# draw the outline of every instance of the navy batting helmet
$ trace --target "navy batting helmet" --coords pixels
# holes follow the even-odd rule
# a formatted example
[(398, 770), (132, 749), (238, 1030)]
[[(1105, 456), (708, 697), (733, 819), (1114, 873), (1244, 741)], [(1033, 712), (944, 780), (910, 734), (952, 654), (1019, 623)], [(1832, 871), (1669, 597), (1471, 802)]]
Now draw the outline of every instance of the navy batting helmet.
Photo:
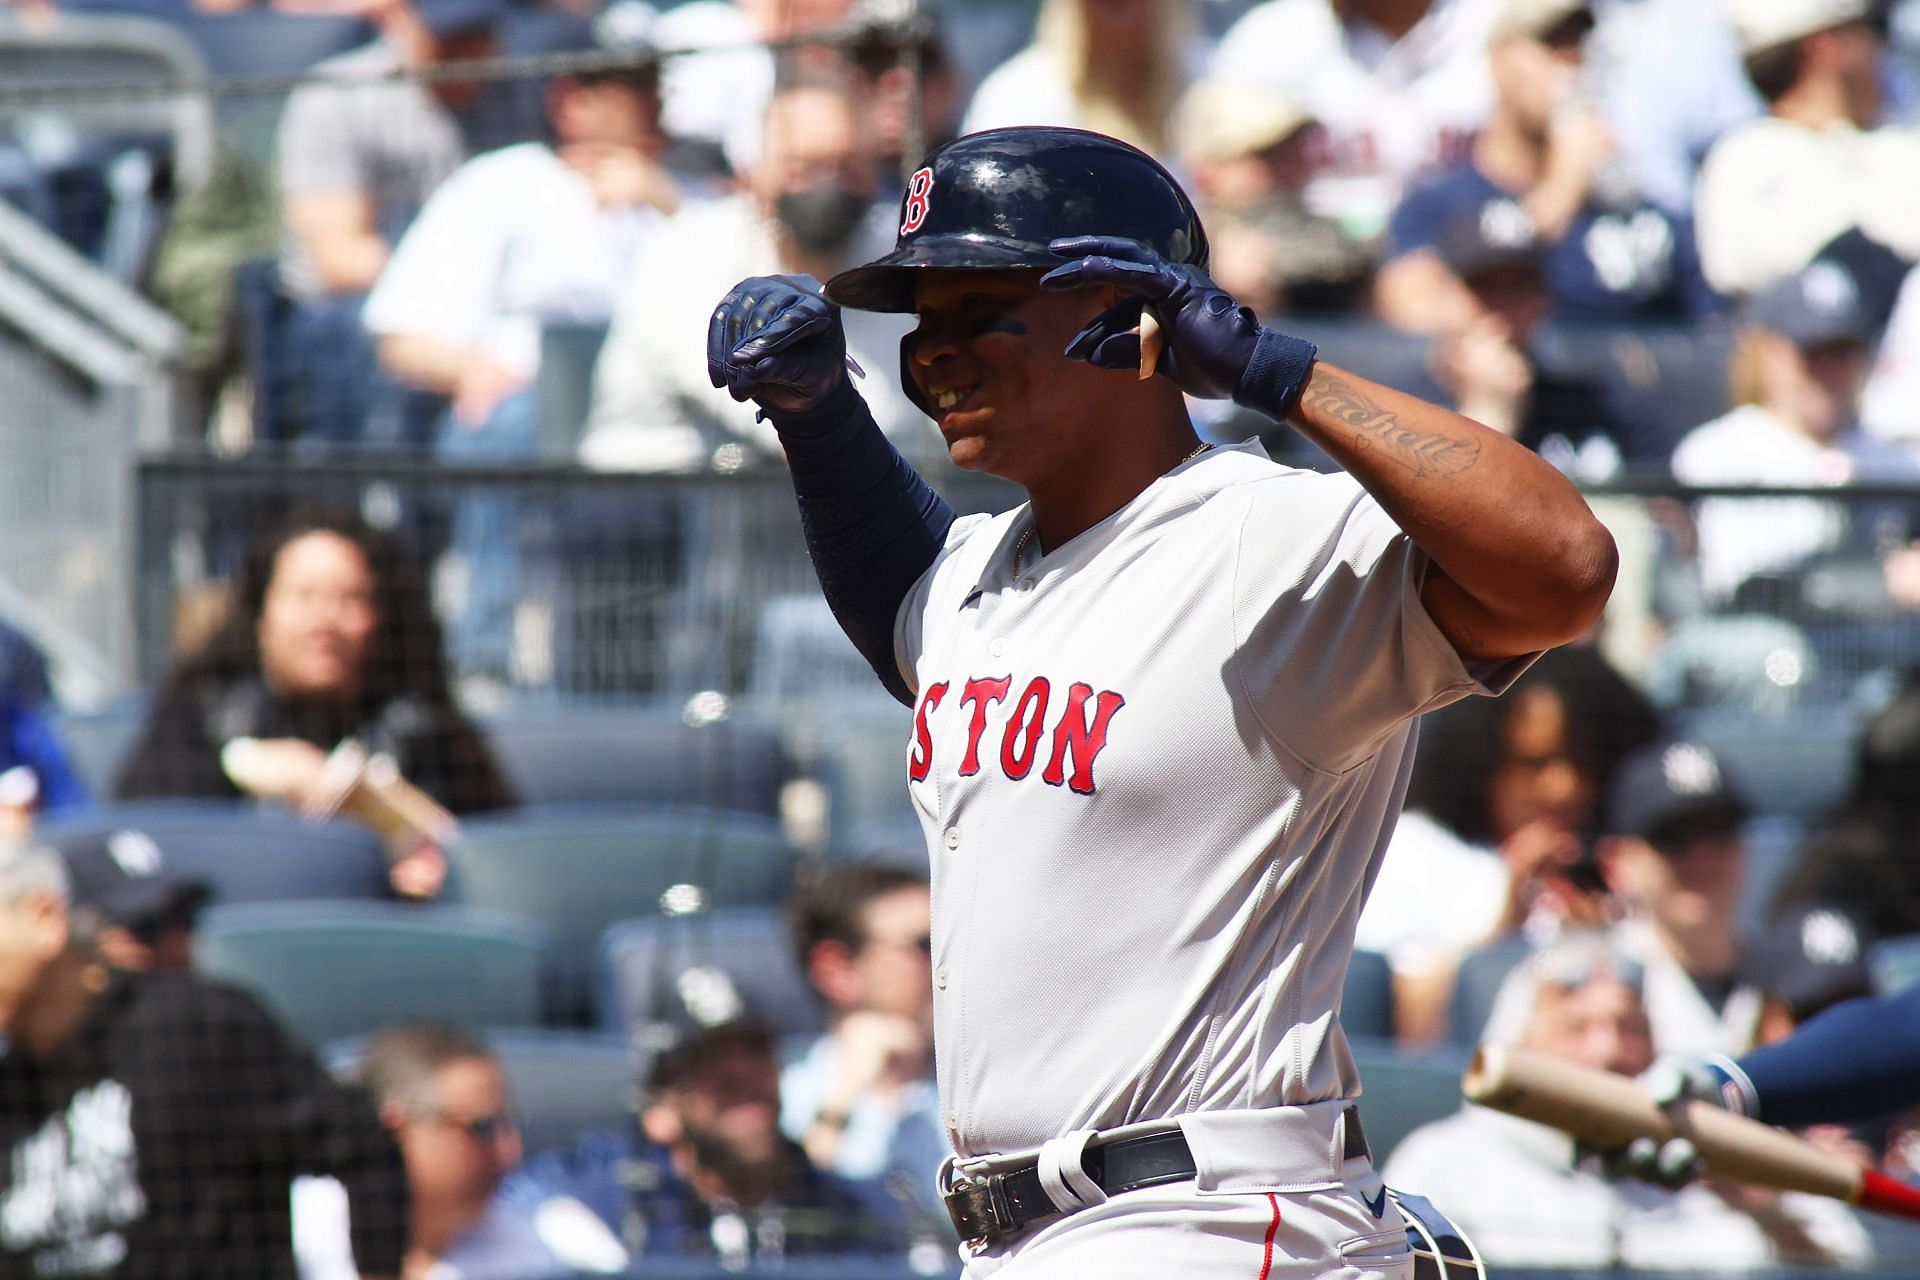
[(997, 269), (1055, 267), (1063, 261), (1047, 248), (1054, 239), (1088, 234), (1136, 239), (1170, 261), (1208, 266), (1208, 242), (1192, 202), (1165, 168), (1139, 149), (1097, 132), (1058, 127), (1009, 127), (967, 134), (934, 151), (910, 180), (902, 201), (900, 230), (895, 249), (870, 263), (841, 272), (825, 285), (826, 296), (836, 304), (860, 310), (912, 312), (915, 271), (932, 268)]

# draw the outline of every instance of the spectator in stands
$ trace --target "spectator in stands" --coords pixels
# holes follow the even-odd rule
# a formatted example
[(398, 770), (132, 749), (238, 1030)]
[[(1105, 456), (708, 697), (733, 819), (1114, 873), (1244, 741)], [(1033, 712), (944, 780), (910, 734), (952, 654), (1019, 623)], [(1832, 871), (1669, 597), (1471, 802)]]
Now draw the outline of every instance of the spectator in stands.
[[(597, 469), (657, 471), (740, 465), (742, 445), (763, 458), (782, 457), (771, 427), (756, 421), (755, 405), (735, 401), (710, 383), (703, 345), (686, 337), (703, 331), (710, 303), (747, 274), (807, 274), (824, 280), (849, 264), (892, 248), (898, 205), (876, 199), (877, 179), (852, 91), (840, 80), (805, 79), (783, 87), (768, 107), (764, 152), (742, 191), (726, 200), (687, 208), (638, 255), (596, 366), (588, 430), (579, 450), (582, 461)], [(945, 452), (926, 415), (909, 403), (891, 375), (911, 318), (850, 310), (845, 317), (849, 353), (869, 373), (865, 386), (879, 424), (909, 456), (929, 458)]]
[(1568, 647), (1547, 653), (1498, 701), (1451, 706), (1426, 717), (1404, 810), (1359, 923), (1356, 946), (1385, 953), (1393, 967), (1397, 1033), (1407, 1044), (1427, 1044), (1441, 1033), (1455, 971), (1465, 952), (1524, 932), (1537, 943), (1566, 920), (1591, 923), (1615, 914), (1592, 858), (1600, 804), (1623, 757), (1659, 735), (1658, 716), (1651, 703), (1592, 647)]
[(1697, 319), (1721, 308), (1700, 272), (1690, 222), (1653, 206), (1635, 191), (1597, 104), (1582, 100), (1586, 47), (1596, 21), (1589, 0), (1506, 0), (1492, 32), (1489, 57), (1496, 99), (1491, 117), (1474, 138), (1469, 158), (1413, 185), (1396, 209), (1375, 290), (1376, 310), (1388, 323), (1413, 332), (1459, 331), (1485, 312), (1466, 283), (1448, 268), (1437, 246), (1450, 223), (1500, 200), (1531, 229), (1554, 314), (1563, 321), (1616, 323)]
[(986, 76), (975, 90), (962, 120), (962, 133), (1013, 125), (1049, 125), (1087, 128), (1131, 142), (1165, 161), (1173, 158), (1172, 113), (1180, 93), (1205, 67), (1205, 48), (1196, 42), (1189, 0), (1041, 0), (1032, 42)]
[(1853, 228), (1911, 261), (1920, 255), (1920, 129), (1883, 123), (1881, 56), (1884, 42), (1871, 0), (1740, 0), (1731, 7), (1748, 73), (1768, 104), (1768, 115), (1726, 133), (1705, 156), (1694, 203), (1702, 259), (1708, 280), (1724, 294), (1748, 295), (1807, 265), (1824, 246)]
[[(531, 1280), (589, 1272), (615, 1272), (625, 1269), (626, 1252), (597, 1218), (575, 1202), (556, 1201), (535, 1212), (495, 1195), (503, 1180), (521, 1161), (522, 1149), (504, 1072), (486, 1044), (469, 1033), (449, 1027), (422, 1025), (389, 1028), (369, 1038), (355, 1074), (377, 1104), (381, 1121), (394, 1135), (404, 1158), (409, 1188), (410, 1231), (403, 1275), (441, 1280)], [(295, 1185), (293, 1209), (301, 1280), (356, 1280), (352, 1257), (345, 1248), (348, 1204), (341, 1183), (327, 1178), (305, 1178)]]
[[(902, 184), (924, 155), (956, 136), (964, 101), (959, 75), (935, 14), (923, 15), (924, 28), (915, 33), (887, 23), (888, 10), (910, 10), (893, 0), (860, 0), (853, 18), (870, 22), (868, 30), (845, 50), (853, 72), (869, 134), (868, 145), (883, 183), (890, 174)], [(917, 59), (918, 84), (908, 66), (909, 55)], [(910, 148), (917, 111), (918, 144)]]
[(462, 118), (482, 96), (479, 82), (403, 75), (495, 53), (499, 0), (387, 0), (371, 9), (380, 37), (375, 43), (319, 64), (315, 78), (291, 93), (281, 118), (277, 146), (284, 230), (278, 275), (291, 311), (276, 349), (285, 351), (290, 409), (301, 417), (302, 438), (330, 444), (419, 445), (426, 431), (420, 406), (381, 376), (361, 315), (366, 296), (384, 270), (397, 240), (431, 194), (464, 159), (468, 148)]
[(502, 1194), (523, 1205), (543, 1203), (560, 1194), (583, 1202), (614, 1230), (632, 1256), (707, 1256), (734, 1270), (796, 1254), (897, 1252), (904, 1248), (898, 1215), (879, 1195), (817, 1169), (780, 1130), (779, 1071), (770, 1034), (757, 1024), (737, 1020), (698, 1031), (655, 1057), (643, 1079), (638, 1134), (628, 1130), (589, 1132), (572, 1150), (534, 1158), (510, 1179)]
[[(1673, 453), (1673, 476), (1688, 484), (1801, 486), (1904, 481), (1920, 474), (1920, 463), (1899, 446), (1868, 436), (1856, 426), (1859, 400), (1878, 332), (1853, 276), (1836, 263), (1818, 262), (1763, 289), (1747, 306), (1732, 362), (1730, 412), (1687, 433)], [(1818, 498), (1708, 498), (1696, 504), (1699, 580), (1707, 599), (1746, 608), (1796, 609), (1798, 575), (1815, 556), (1840, 553), (1881, 557), (1885, 596), (1905, 609), (1920, 607), (1906, 514), (1898, 507), (1853, 508)]]
[[(681, 203), (678, 184), (661, 163), (667, 146), (659, 127), (658, 66), (649, 44), (652, 8), (627, 0), (606, 10), (593, 25), (593, 51), (631, 54), (634, 66), (557, 77), (548, 90), (547, 113), (554, 142), (528, 142), (480, 155), (462, 165), (434, 192), (398, 244), (367, 301), (364, 318), (388, 373), (404, 384), (446, 397), (451, 405), (435, 430), (435, 452), (451, 464), (526, 461), (539, 449), (535, 390), (543, 324), (607, 322), (634, 259)], [(527, 593), (520, 572), (518, 511), (511, 498), (492, 490), (459, 498), (453, 506), (453, 542), (462, 585), (450, 637), (458, 669), (505, 684), (511, 679), (515, 602)]]
[(365, 1095), (337, 1084), (248, 995), (180, 973), (132, 973), (107, 967), (99, 955), (89, 913), (71, 907), (65, 869), (52, 850), (16, 841), (0, 842), (0, 1201), (7, 1211), (0, 1239), (0, 1271), (21, 1275), (113, 1274), (134, 1280), (192, 1276), (199, 1280), (291, 1280), (295, 1273), (290, 1224), (290, 1187), (298, 1174), (331, 1174), (349, 1190), (353, 1256), (363, 1276), (398, 1276), (406, 1235), (407, 1182), (399, 1153)]
[(199, 915), (214, 893), (209, 883), (168, 868), (162, 847), (146, 831), (122, 829), (79, 840), (68, 840), (61, 853), (68, 873), (72, 907), (90, 912), (94, 918), (94, 935), (99, 955), (108, 964), (120, 969), (185, 971), (193, 966), (192, 946)]
[(1175, 107), (1175, 162), (1188, 176), (1211, 242), (1211, 276), (1262, 317), (1288, 311), (1352, 311), (1373, 267), (1371, 246), (1355, 240), (1338, 221), (1313, 213), (1303, 199), (1321, 129), (1292, 98), (1268, 85), (1209, 77), (1190, 86)]
[(1753, 1047), (1759, 1034), (1763, 999), (1743, 965), (1739, 910), (1747, 860), (1744, 829), (1750, 811), (1707, 746), (1689, 741), (1664, 741), (1639, 749), (1620, 766), (1607, 804), (1606, 835), (1598, 844), (1597, 857), (1608, 886), (1627, 908), (1621, 942), (1646, 971), (1645, 1001), (1661, 1052), (1735, 1055)]
[(797, 885), (788, 907), (796, 959), (828, 1010), (828, 1027), (781, 1074), (782, 1125), (817, 1165), (853, 1179), (882, 1181), (917, 1202), (929, 1219), (945, 1221), (934, 1189), (939, 1165), (949, 1154), (932, 1076), (931, 1043), (933, 975), (929, 959), (930, 905), (926, 880), (912, 871), (878, 864), (850, 864), (819, 870)]
[(1772, 916), (1749, 942), (1743, 969), (1764, 1000), (1756, 1041), (1763, 1045), (1784, 1039), (1798, 1025), (1837, 1003), (1874, 994), (1875, 982), (1867, 959), (1875, 937), (1864, 921), (1837, 905), (1815, 903), (1788, 907)]
[(1643, 404), (1647, 394), (1610, 359), (1582, 363), (1568, 333), (1552, 326), (1557, 302), (1550, 283), (1553, 252), (1540, 242), (1530, 218), (1518, 202), (1502, 194), (1457, 212), (1441, 226), (1429, 254), (1434, 268), (1463, 289), (1464, 319), (1452, 319), (1433, 337), (1425, 365), (1434, 385), (1429, 398), (1452, 404), (1461, 412), (1523, 442), (1565, 472), (1583, 480), (1607, 480), (1626, 466), (1664, 469), (1677, 439)]
[(91, 800), (88, 789), (71, 763), (54, 723), (55, 708), (44, 656), (25, 634), (0, 622), (0, 806), (13, 811), (14, 819), (8, 823), (19, 834), (29, 827), (34, 815), (82, 805)]
[(1339, 221), (1349, 234), (1370, 245), (1378, 240), (1407, 183), (1440, 167), (1460, 162), (1492, 107), (1485, 46), (1495, 8), (1486, 0), (1265, 0), (1245, 13), (1222, 37), (1210, 70), (1215, 76), (1266, 84), (1294, 98), (1325, 130), (1307, 190), (1309, 209)]
[[(417, 562), (398, 540), (349, 515), (302, 514), (251, 549), (225, 620), (203, 646), (175, 660), (114, 789), (118, 798), (242, 796), (223, 760), (238, 740), (276, 781), (269, 798), (299, 807), (323, 784), (327, 755), (348, 740), (392, 759), (401, 774), (456, 815), (506, 807), (512, 798), (482, 736), (454, 704), (443, 663), (439, 630)], [(438, 892), (445, 865), (438, 850), (423, 846), (395, 863), (396, 890), (413, 897)]]
[[(1560, 1131), (1468, 1103), (1458, 1113), (1415, 1129), (1391, 1154), (1384, 1171), (1389, 1184), (1434, 1197), (1468, 1234), (1490, 1264), (1520, 1267), (1749, 1269), (1791, 1262), (1860, 1262), (1870, 1253), (1864, 1230), (1843, 1206), (1807, 1195), (1761, 1193), (1697, 1184), (1675, 1193), (1642, 1182), (1610, 1181), (1585, 1164), (1577, 1165), (1572, 1140)], [(1587, 1067), (1632, 1077), (1652, 1064), (1657, 1034), (1650, 1028), (1638, 966), (1597, 932), (1566, 935), (1534, 956), (1516, 973), (1517, 1017), (1508, 1036), (1527, 1049)]]

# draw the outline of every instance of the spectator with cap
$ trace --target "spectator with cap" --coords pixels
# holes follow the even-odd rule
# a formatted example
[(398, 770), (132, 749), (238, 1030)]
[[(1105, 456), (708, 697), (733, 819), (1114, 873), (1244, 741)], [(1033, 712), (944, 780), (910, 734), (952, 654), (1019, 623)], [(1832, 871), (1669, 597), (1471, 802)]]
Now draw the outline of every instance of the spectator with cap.
[(820, 868), (797, 882), (787, 908), (795, 959), (827, 1010), (828, 1029), (794, 1056), (781, 1073), (782, 1126), (817, 1165), (852, 1179), (883, 1182), (939, 1224), (947, 1221), (934, 1187), (940, 1163), (949, 1155), (932, 1074), (933, 988), (946, 975), (933, 973), (930, 961), (930, 896), (925, 878), (902, 867), (859, 863)]
[(1623, 947), (1645, 969), (1645, 999), (1655, 1041), (1662, 1052), (1738, 1054), (1754, 1044), (1759, 1033), (1764, 994), (1743, 974), (1739, 911), (1747, 860), (1744, 827), (1750, 812), (1709, 748), (1694, 741), (1668, 740), (1642, 748), (1622, 763), (1615, 777), (1606, 812), (1606, 836), (1597, 843), (1596, 855), (1603, 877), (1629, 913), (1620, 927)]
[(363, 1092), (338, 1084), (247, 994), (185, 973), (116, 970), (102, 959), (91, 911), (74, 906), (64, 863), (50, 848), (0, 839), (0, 1208), (0, 1274), (49, 1276), (109, 1275), (126, 1280), (294, 1280), (289, 1188), (298, 1175), (332, 1175), (348, 1190), (352, 1256), (364, 1276), (398, 1276), (406, 1238), (407, 1184), (400, 1154)]
[(1765, 1003), (1756, 1039), (1759, 1044), (1771, 1044), (1788, 1036), (1795, 1027), (1840, 1002), (1873, 994), (1876, 985), (1867, 959), (1875, 938), (1863, 920), (1836, 904), (1809, 903), (1790, 906), (1774, 914), (1758, 931), (1747, 948), (1744, 965), (1748, 978), (1762, 993)]
[(1854, 228), (1910, 261), (1920, 256), (1920, 129), (1885, 122), (1882, 71), (1884, 39), (1872, 0), (1732, 0), (1730, 6), (1748, 74), (1768, 105), (1767, 114), (1722, 136), (1706, 155), (1697, 180), (1695, 207), (1702, 262), (1709, 281), (1723, 293), (1745, 296), (1808, 265), (1827, 244)]
[(710, 1257), (731, 1270), (801, 1254), (898, 1253), (906, 1248), (898, 1210), (883, 1196), (818, 1169), (780, 1129), (779, 1069), (770, 1032), (756, 1022), (736, 1020), (696, 1029), (653, 1057), (642, 1079), (637, 1130), (595, 1130), (569, 1150), (536, 1157), (510, 1178), (502, 1193), (521, 1205), (539, 1205), (561, 1194), (582, 1202), (601, 1218), (634, 1257)]
[[(455, 1028), (426, 1024), (386, 1028), (368, 1039), (353, 1074), (372, 1097), (404, 1156), (409, 1188), (410, 1231), (403, 1276), (425, 1280), (532, 1280), (590, 1272), (613, 1273), (626, 1269), (627, 1255), (600, 1220), (578, 1203), (559, 1199), (530, 1208), (495, 1195), (504, 1179), (522, 1160), (522, 1147), (505, 1072), (491, 1050), (475, 1035)], [(308, 1177), (294, 1184), (293, 1211), (301, 1280), (355, 1280), (345, 1187), (332, 1178)]]
[[(1902, 448), (1865, 434), (1857, 425), (1858, 405), (1878, 330), (1853, 276), (1834, 262), (1817, 262), (1766, 287), (1746, 305), (1731, 364), (1730, 398), (1735, 408), (1685, 435), (1672, 455), (1674, 477), (1693, 485), (1845, 486), (1850, 483), (1900, 482), (1920, 476), (1920, 467)], [(1916, 565), (1905, 514), (1897, 507), (1861, 508), (1813, 497), (1749, 499), (1717, 497), (1699, 500), (1694, 509), (1700, 586), (1710, 601), (1793, 608), (1796, 575), (1816, 556), (1842, 553), (1881, 557), (1885, 596), (1904, 609), (1920, 608), (1920, 590), (1912, 585)]]
[(192, 967), (192, 944), (200, 913), (211, 900), (214, 892), (205, 880), (169, 869), (163, 849), (148, 833), (135, 829), (121, 829), (64, 841), (61, 851), (69, 876), (73, 906), (91, 911), (97, 918), (95, 937), (103, 961), (120, 969), (184, 971)]
[[(1840, 1205), (1805, 1195), (1769, 1196), (1736, 1205), (1705, 1183), (1673, 1192), (1642, 1182), (1609, 1180), (1578, 1155), (1571, 1138), (1555, 1129), (1468, 1103), (1452, 1116), (1417, 1128), (1396, 1147), (1383, 1170), (1390, 1185), (1438, 1198), (1492, 1265), (1562, 1268), (1755, 1269), (1790, 1262), (1862, 1262), (1870, 1248), (1860, 1224)], [(1490, 1035), (1588, 1069), (1633, 1077), (1652, 1065), (1657, 1036), (1649, 1021), (1641, 967), (1600, 931), (1579, 930), (1551, 942), (1515, 971), (1509, 1006)]]
[(1355, 239), (1338, 221), (1316, 214), (1306, 204), (1305, 191), (1322, 131), (1292, 96), (1270, 85), (1215, 76), (1194, 83), (1175, 106), (1173, 135), (1176, 164), (1185, 172), (1207, 228), (1212, 252), (1210, 271), (1216, 281), (1261, 316), (1288, 310), (1341, 312), (1354, 309), (1373, 268), (1372, 246)]
[(1701, 275), (1689, 222), (1643, 199), (1619, 164), (1615, 143), (1596, 103), (1585, 101), (1586, 49), (1596, 23), (1590, 0), (1505, 0), (1490, 37), (1489, 61), (1495, 96), (1491, 117), (1474, 137), (1469, 158), (1413, 186), (1395, 210), (1374, 293), (1377, 310), (1389, 324), (1414, 332), (1459, 331), (1483, 313), (1472, 291), (1437, 251), (1437, 242), (1453, 219), (1502, 198), (1524, 219), (1538, 248), (1539, 268), (1556, 318), (1573, 322), (1624, 323), (1696, 319), (1717, 312), (1722, 304)]
[(1517, 198), (1498, 194), (1453, 213), (1440, 227), (1427, 254), (1434, 268), (1463, 289), (1464, 315), (1433, 335), (1426, 366), (1435, 386), (1430, 396), (1534, 449), (1564, 472), (1586, 480), (1604, 480), (1626, 466), (1663, 468), (1676, 441), (1641, 409), (1627, 380), (1577, 365), (1570, 356), (1564, 333), (1553, 326), (1557, 302), (1550, 283), (1552, 250), (1541, 242), (1532, 219)]
[[(432, 195), (400, 240), (366, 303), (364, 318), (386, 372), (405, 385), (446, 398), (449, 408), (435, 428), (435, 453), (452, 464), (524, 461), (538, 452), (536, 391), (542, 328), (549, 323), (605, 323), (614, 313), (621, 281), (682, 200), (678, 183), (662, 163), (668, 146), (660, 127), (659, 65), (650, 43), (655, 12), (641, 0), (621, 0), (601, 14), (591, 28), (592, 51), (628, 55), (631, 64), (557, 76), (547, 89), (546, 112), (553, 141), (526, 142), (485, 153), (462, 164)], [(461, 672), (505, 684), (510, 680), (515, 604), (527, 591), (519, 576), (519, 530), (513, 500), (496, 491), (463, 496), (454, 503), (452, 535), (460, 585), (448, 640)]]
[(287, 400), (301, 416), (302, 438), (326, 444), (418, 445), (427, 426), (417, 397), (409, 397), (381, 374), (361, 314), (367, 295), (386, 267), (395, 244), (434, 190), (457, 168), (468, 152), (467, 121), (484, 95), (480, 81), (422, 77), (446, 64), (493, 55), (501, 0), (383, 0), (369, 11), (380, 38), (316, 66), (313, 78), (290, 94), (280, 120), (277, 146), (283, 229), (278, 276), (290, 306), (281, 343), (289, 362)]

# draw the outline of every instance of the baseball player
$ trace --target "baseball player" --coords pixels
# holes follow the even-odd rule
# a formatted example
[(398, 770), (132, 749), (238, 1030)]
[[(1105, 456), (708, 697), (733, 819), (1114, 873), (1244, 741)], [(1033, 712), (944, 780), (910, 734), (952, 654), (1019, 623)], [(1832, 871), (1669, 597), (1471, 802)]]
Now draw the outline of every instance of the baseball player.
[[(1266, 327), (1207, 278), (1208, 241), (1186, 193), (1146, 154), (1097, 133), (1033, 126), (971, 133), (934, 152), (906, 187), (896, 250), (827, 282), (755, 277), (723, 298), (709, 325), (710, 376), (769, 415), (787, 450), (810, 550), (827, 599), (888, 688), (915, 708), (905, 770), (931, 849), (937, 1078), (953, 1159), (943, 1179), (971, 1277), (1409, 1277), (1407, 1232), (1372, 1165), (1353, 1100), (1361, 1087), (1337, 1014), (1356, 918), (1403, 796), (1418, 714), (1467, 694), (1499, 692), (1542, 650), (1582, 635), (1598, 618), (1614, 576), (1614, 545), (1573, 487), (1532, 453), (1470, 421), (1321, 362), (1310, 344)], [(1018, 482), (1030, 501), (1002, 515), (957, 518), (878, 433), (845, 367), (838, 306), (918, 314), (901, 359), (904, 388), (935, 419), (954, 463)], [(1348, 470), (1340, 476), (1282, 469), (1252, 443), (1213, 449), (1196, 439), (1183, 396), (1227, 397), (1293, 424)], [(1164, 335), (1156, 376), (1141, 378), (1144, 328)]]

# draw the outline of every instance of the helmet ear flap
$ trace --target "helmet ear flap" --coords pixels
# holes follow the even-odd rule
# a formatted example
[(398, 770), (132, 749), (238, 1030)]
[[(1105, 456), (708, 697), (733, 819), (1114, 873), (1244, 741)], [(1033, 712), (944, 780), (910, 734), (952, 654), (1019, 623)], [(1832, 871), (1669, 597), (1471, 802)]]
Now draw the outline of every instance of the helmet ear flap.
[(926, 400), (912, 373), (913, 354), (917, 347), (918, 333), (916, 329), (902, 335), (899, 346), (899, 372), (902, 389), (911, 402), (931, 419), (936, 416), (930, 402)]

